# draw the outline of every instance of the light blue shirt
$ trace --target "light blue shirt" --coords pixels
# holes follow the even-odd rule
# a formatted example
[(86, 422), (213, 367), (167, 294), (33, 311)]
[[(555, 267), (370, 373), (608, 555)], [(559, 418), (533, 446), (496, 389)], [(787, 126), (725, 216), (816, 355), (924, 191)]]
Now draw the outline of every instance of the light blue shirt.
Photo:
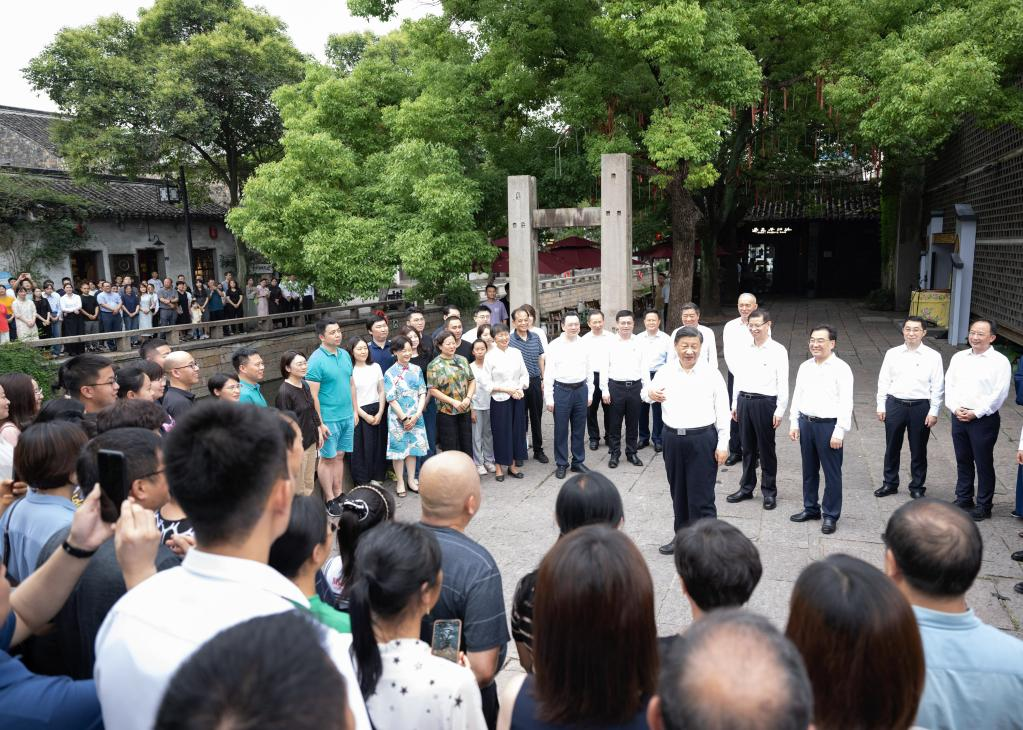
[(243, 381), (239, 381), (241, 392), (239, 403), (246, 403), (266, 408), (267, 404), (258, 384), (250, 384)]
[(106, 307), (113, 306), (120, 306), (122, 303), (121, 295), (116, 291), (112, 290), (110, 293), (102, 292), (97, 295), (97, 302), (101, 308), (101, 312), (109, 314), (113, 313)]
[[(19, 582), (23, 581), (35, 571), (41, 549), (54, 533), (70, 525), (76, 509), (72, 501), (62, 496), (51, 495), (43, 491), (30, 490), (26, 496), (11, 505), (0, 519), (0, 534), (9, 533), (11, 555), (8, 564), (10, 575)], [(3, 553), (3, 543), (0, 539), (0, 557)]]
[(954, 730), (966, 728), (1018, 728), (1023, 710), (1023, 642), (995, 628), (982, 623), (970, 608), (964, 613), (951, 614), (913, 606), (923, 643), (926, 668), (926, 682), (915, 725), (928, 730)]

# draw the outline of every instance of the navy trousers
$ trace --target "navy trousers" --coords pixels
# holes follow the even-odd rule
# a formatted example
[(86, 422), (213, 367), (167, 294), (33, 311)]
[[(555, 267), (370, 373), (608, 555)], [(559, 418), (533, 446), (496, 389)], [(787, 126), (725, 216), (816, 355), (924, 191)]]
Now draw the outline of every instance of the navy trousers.
[(673, 508), (675, 532), (694, 521), (705, 517), (716, 518), (715, 494), (714, 490), (717, 472), (717, 464), (714, 453), (717, 443), (717, 430), (712, 427), (699, 432), (681, 435), (674, 429), (666, 426), (663, 431), (663, 454)]
[[(838, 520), (841, 514), (842, 500), (842, 465), (844, 448), (832, 449), (830, 443), (836, 422), (813, 422), (801, 414), (798, 419), (800, 435), (799, 441), (802, 459), (803, 492), (804, 508), (806, 512), (823, 515)], [(820, 470), (824, 470), (825, 484), (823, 502), (820, 501)]]
[(908, 430), (911, 460), (909, 489), (923, 488), (926, 480), (927, 466), (927, 446), (930, 430), (924, 423), (929, 409), (929, 401), (925, 399), (910, 401), (897, 399), (890, 395), (886, 399), (884, 424), (885, 428), (886, 446), (884, 462), (883, 482), (885, 486), (898, 487), (901, 452), (904, 437)]
[(1000, 415), (996, 413), (968, 422), (962, 422), (952, 416), (951, 434), (957, 465), (957, 479), (955, 491), (956, 504), (967, 505), (974, 502), (974, 477), (976, 476), (976, 497), (975, 504), (987, 510), (991, 510), (995, 481), (995, 473), (993, 459), (993, 452), (1000, 426)]
[(515, 460), (524, 460), (528, 458), (526, 442), (526, 419), (525, 398), (517, 400), (512, 398), (502, 401), (498, 401), (491, 398), (491, 423), (495, 461), (496, 464), (506, 467), (513, 464)]
[(571, 465), (582, 464), (585, 458), (585, 436), (587, 409), (587, 389), (585, 381), (575, 387), (566, 386), (556, 381), (553, 386), (554, 406), (554, 447), (555, 461), (558, 466), (569, 466), (568, 455), (569, 430), (571, 430)]
[[(649, 404), (645, 402), (641, 402), (641, 406), (639, 422), (639, 439), (642, 443), (651, 441), (656, 444), (661, 444), (662, 440), (661, 435), (663, 426), (661, 408), (661, 404), (657, 403)], [(650, 421), (652, 411), (653, 417), (652, 431)], [(650, 372), (651, 381), (656, 372)]]
[[(730, 420), (730, 434), (728, 446), (728, 450), (730, 454), (740, 454), (742, 450), (740, 431), (739, 425), (735, 420)], [(733, 394), (734, 378), (733, 374), (729, 370), (727, 381), (727, 391), (730, 404), (733, 399)]]
[[(101, 331), (106, 332), (120, 332), (123, 328), (123, 320), (120, 312), (115, 314), (105, 310), (101, 310), (100, 315), (100, 323)], [(111, 339), (107, 341), (108, 349), (113, 350), (116, 348), (116, 340)]]
[(756, 460), (759, 455), (762, 473), (761, 492), (763, 496), (777, 497), (776, 483), (777, 469), (776, 444), (776, 430), (773, 425), (773, 418), (777, 403), (777, 397), (754, 394), (745, 394), (740, 392), (737, 399), (737, 414), (740, 433), (743, 469), (740, 481), (740, 489), (745, 493), (752, 494), (757, 484)]
[(602, 399), (602, 392), (600, 386), (600, 381), (599, 372), (594, 371), (593, 375), (594, 381), (594, 391), (591, 403), (588, 409), (587, 420), (588, 435), (590, 440), (599, 441), (600, 437), (600, 429), (598, 424), (597, 413), (598, 409), (603, 409), (603, 421), (605, 440), (609, 431), (610, 417), (610, 406), (603, 404)]

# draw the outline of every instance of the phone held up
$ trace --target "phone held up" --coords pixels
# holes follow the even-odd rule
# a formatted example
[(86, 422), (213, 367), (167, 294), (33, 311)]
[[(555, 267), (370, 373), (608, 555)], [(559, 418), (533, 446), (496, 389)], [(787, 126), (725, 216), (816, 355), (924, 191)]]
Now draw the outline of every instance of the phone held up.
[(119, 451), (102, 449), (97, 452), (97, 464), (99, 473), (101, 517), (105, 523), (115, 523), (119, 517), (121, 505), (128, 495), (128, 487), (126, 469), (126, 461), (124, 453)]
[(458, 664), (459, 649), (461, 644), (462, 623), (460, 619), (453, 619), (449, 620), (434, 620), (431, 647), (432, 654), (449, 660)]

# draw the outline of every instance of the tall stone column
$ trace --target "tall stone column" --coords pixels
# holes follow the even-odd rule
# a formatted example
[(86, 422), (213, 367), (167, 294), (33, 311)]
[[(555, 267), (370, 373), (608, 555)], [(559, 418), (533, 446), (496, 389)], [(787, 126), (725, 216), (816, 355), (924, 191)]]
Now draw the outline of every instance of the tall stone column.
[(538, 237), (532, 221), (533, 212), (537, 207), (536, 179), (532, 176), (508, 176), (508, 221), (510, 305), (512, 310), (527, 303), (539, 310), (538, 263), (537, 259)]
[(601, 156), (601, 198), (600, 211), (601, 233), (601, 306), (608, 322), (613, 323), (616, 312), (623, 309), (631, 309), (633, 300), (632, 253), (632, 217), (631, 196), (632, 192), (631, 157), (627, 154), (607, 154)]

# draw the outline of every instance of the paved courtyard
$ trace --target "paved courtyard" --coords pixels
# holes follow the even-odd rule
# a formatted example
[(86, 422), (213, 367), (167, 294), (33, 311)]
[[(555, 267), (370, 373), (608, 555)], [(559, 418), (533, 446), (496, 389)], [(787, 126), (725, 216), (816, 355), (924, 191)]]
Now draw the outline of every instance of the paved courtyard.
[[(779, 430), (778, 506), (773, 512), (763, 511), (759, 498), (732, 506), (724, 498), (737, 487), (741, 465), (720, 468), (716, 487), (718, 516), (742, 529), (758, 546), (765, 573), (748, 606), (784, 628), (793, 583), (806, 564), (832, 553), (847, 553), (882, 568), (883, 548), (880, 536), (889, 515), (908, 498), (908, 446), (904, 446), (902, 488), (897, 495), (878, 500), (872, 493), (880, 485), (885, 433), (875, 414), (876, 379), (885, 350), (902, 342), (899, 320), (891, 313), (866, 311), (859, 302), (836, 300), (761, 302), (772, 311), (775, 338), (789, 349), (792, 383), (799, 363), (808, 356), (806, 345), (809, 325), (830, 321), (838, 330), (837, 354), (851, 365), (855, 378), (853, 429), (845, 444), (843, 513), (835, 535), (821, 535), (820, 522), (792, 523), (788, 516), (802, 509), (799, 447), (787, 438), (788, 414)], [(536, 566), (558, 535), (553, 517), (554, 501), (561, 482), (555, 478), (553, 460), (548, 466), (527, 460), (524, 480), (497, 483), (492, 476), (483, 477), (483, 505), (467, 532), (491, 551), (501, 569), (508, 607), (518, 579)], [(985, 544), (981, 575), (969, 594), (969, 603), (982, 620), (1023, 639), (1023, 597), (1011, 589), (1023, 576), (1023, 568), (1008, 556), (1023, 545), (1023, 522), (1011, 517), (1016, 472), (1015, 457), (1023, 415), (1011, 392), (1002, 411), (1002, 432), (995, 453), (998, 480), (995, 492), (993, 518), (980, 525)], [(671, 538), (672, 515), (663, 462), (649, 447), (640, 452), (644, 467), (634, 467), (624, 460), (616, 470), (607, 469), (607, 450), (587, 451), (587, 465), (609, 476), (622, 492), (626, 516), (624, 528), (643, 552), (654, 579), (659, 633), (664, 635), (685, 629), (692, 617), (676, 580), (672, 558), (660, 555), (656, 548)], [(954, 491), (955, 467), (948, 415), (944, 408), (929, 445), (928, 496), (951, 500)], [(413, 520), (418, 518), (418, 499), (412, 495), (399, 501), (398, 519)], [(544, 444), (550, 456), (553, 427), (551, 415), (544, 413)], [(720, 346), (722, 327), (729, 313), (704, 321), (714, 329)], [(927, 343), (941, 352), (946, 366), (955, 348), (929, 339)], [(521, 671), (511, 644), (505, 671)]]

